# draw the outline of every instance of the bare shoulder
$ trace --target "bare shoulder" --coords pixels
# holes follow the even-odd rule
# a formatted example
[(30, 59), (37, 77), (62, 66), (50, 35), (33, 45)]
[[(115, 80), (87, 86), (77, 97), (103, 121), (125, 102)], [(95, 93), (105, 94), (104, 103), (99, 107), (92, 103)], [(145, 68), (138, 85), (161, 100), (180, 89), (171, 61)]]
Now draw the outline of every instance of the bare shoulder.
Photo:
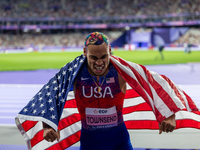
[(127, 90), (126, 83), (126, 82), (120, 74), (118, 72), (118, 76), (120, 88), (123, 93), (126, 93), (126, 88)]

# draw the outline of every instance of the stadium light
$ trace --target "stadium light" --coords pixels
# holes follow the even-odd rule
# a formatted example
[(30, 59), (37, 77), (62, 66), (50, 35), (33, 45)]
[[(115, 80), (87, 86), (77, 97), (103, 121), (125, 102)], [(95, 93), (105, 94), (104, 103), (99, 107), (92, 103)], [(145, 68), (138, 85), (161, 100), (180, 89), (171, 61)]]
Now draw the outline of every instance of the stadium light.
[(126, 30), (130, 30), (130, 26), (126, 26), (125, 29)]
[(24, 28), (23, 31), (24, 32), (28, 32), (29, 31), (28, 28)]
[(35, 28), (37, 29), (34, 31), (39, 32), (42, 30), (40, 28)]

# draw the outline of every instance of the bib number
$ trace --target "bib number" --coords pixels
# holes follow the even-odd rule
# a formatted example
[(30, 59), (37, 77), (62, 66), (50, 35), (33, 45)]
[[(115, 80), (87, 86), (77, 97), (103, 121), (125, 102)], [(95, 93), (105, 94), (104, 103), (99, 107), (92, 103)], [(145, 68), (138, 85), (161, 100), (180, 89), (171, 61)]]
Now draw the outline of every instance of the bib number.
[(86, 108), (86, 121), (87, 125), (92, 126), (98, 128), (109, 128), (115, 126), (117, 126), (118, 120), (118, 118), (116, 108), (114, 105), (113, 107), (109, 108)]

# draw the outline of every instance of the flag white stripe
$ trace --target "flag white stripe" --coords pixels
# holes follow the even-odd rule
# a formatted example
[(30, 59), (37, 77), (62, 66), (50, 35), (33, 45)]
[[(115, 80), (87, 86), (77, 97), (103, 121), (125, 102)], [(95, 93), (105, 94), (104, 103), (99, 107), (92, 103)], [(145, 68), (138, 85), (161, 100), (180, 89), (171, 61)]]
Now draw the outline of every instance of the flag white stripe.
[(43, 140), (41, 141), (35, 145), (33, 146), (32, 150), (43, 150), (57, 143), (57, 140), (56, 140), (53, 142), (48, 142), (45, 140)]
[(146, 102), (144, 100), (142, 97), (138, 97), (134, 98), (124, 99), (124, 106), (123, 104), (124, 108), (138, 105)]
[[(140, 84), (130, 68), (127, 67), (118, 62), (117, 60), (111, 57), (111, 58), (115, 63), (119, 68), (120, 66), (120, 69), (127, 73), (131, 78), (135, 79), (138, 83), (139, 84)], [(145, 92), (151, 105), (151, 107), (155, 113), (154, 104), (154, 103), (152, 99), (148, 94), (145, 89), (143, 89)], [(128, 62), (130, 66), (131, 64), (133, 66), (134, 64), (134, 69), (135, 69), (140, 65), (137, 65), (137, 67), (135, 63)], [(142, 76), (141, 73), (140, 75)], [(144, 79), (146, 82), (145, 78)], [(138, 73), (140, 73), (139, 71)], [(143, 69), (142, 70), (143, 72)]]
[[(61, 141), (72, 135), (81, 130), (81, 121), (77, 122), (65, 128), (60, 131), (60, 140), (58, 141)], [(36, 150), (45, 149), (57, 143), (58, 143), (56, 139), (54, 142), (47, 142), (46, 140), (42, 140), (33, 147), (33, 150)]]
[(154, 113), (151, 111), (144, 111), (146, 112), (142, 111), (138, 111), (140, 112), (134, 112), (127, 114), (123, 115), (124, 119), (124, 121), (135, 120), (156, 120)]
[[(135, 121), (140, 120), (153, 120), (157, 121), (156, 120), (154, 113), (151, 111), (136, 111), (138, 112), (134, 112), (127, 114), (123, 115), (124, 117), (124, 121), (128, 121), (135, 120)], [(180, 111), (175, 114), (175, 119), (178, 120), (190, 119), (200, 122), (200, 116), (197, 114), (191, 113), (193, 112), (184, 111)]]
[(76, 113), (79, 113), (77, 108), (64, 108), (61, 116), (60, 120), (69, 116)]
[(126, 82), (127, 90), (129, 90), (133, 88), (127, 83)]
[(183, 98), (186, 106), (186, 109), (189, 111), (191, 111), (191, 108), (190, 108), (187, 100), (186, 97), (181, 89), (177, 86), (177, 88), (179, 92)]
[(71, 100), (76, 98), (75, 97), (73, 91), (71, 91), (68, 93), (67, 100)]
[(65, 128), (60, 131), (60, 141), (68, 137), (81, 130), (81, 121), (79, 121)]
[[(157, 94), (154, 88), (149, 84), (149, 86), (152, 92), (154, 100), (152, 100), (152, 99), (148, 94), (149, 93), (145, 93), (147, 94), (150, 101), (151, 105), (151, 107), (155, 113), (154, 107), (156, 107), (158, 111), (159, 111), (162, 116), (168, 117), (172, 115), (173, 114), (168, 107), (163, 101)], [(132, 67), (134, 64), (134, 69), (140, 74), (147, 83), (149, 83), (146, 77), (143, 68), (138, 65), (134, 63), (129, 62), (129, 63)], [(161, 83), (159, 82), (158, 82), (159, 84)], [(160, 75), (159, 77), (161, 77)]]
[[(151, 72), (152, 76), (154, 79), (154, 80), (158, 82), (161, 86), (169, 95), (174, 102), (178, 108), (182, 109), (186, 108), (185, 107), (175, 93), (174, 90), (170, 90), (168, 89), (172, 89), (170, 85), (169, 86), (168, 82), (165, 81), (165, 79), (156, 73), (152, 71)], [(166, 82), (163, 82), (164, 81)]]
[(174, 114), (169, 108), (157, 94), (155, 90), (151, 85), (150, 88), (152, 92), (154, 99), (154, 104), (155, 106), (162, 116), (168, 117), (172, 115), (173, 114)]
[(200, 122), (200, 115), (190, 112), (186, 111), (180, 111), (176, 113), (176, 118), (174, 119), (178, 120), (189, 119), (195, 120), (199, 122)]
[(36, 134), (41, 130), (43, 129), (42, 122), (38, 121), (40, 122), (37, 122), (37, 124), (26, 132), (26, 133), (31, 140), (35, 135)]
[[(153, 108), (154, 113), (155, 111), (154, 107), (156, 107), (159, 112), (160, 112), (162, 116), (168, 117), (173, 114), (173, 113), (157, 94), (154, 88), (150, 85), (149, 86), (152, 92), (154, 99), (154, 103), (153, 100), (151, 98), (145, 90), (144, 88), (144, 90), (146, 94), (148, 97), (149, 101), (151, 105), (152, 110)], [(138, 65), (134, 63), (130, 62), (127, 63), (131, 66), (135, 66), (133, 68), (142, 76), (144, 80), (148, 83), (148, 82), (143, 69)], [(135, 79), (135, 75), (132, 76), (132, 71), (130, 70), (131, 73), (129, 73), (129, 68), (128, 70), (126, 66), (125, 68), (127, 69), (125, 70), (123, 65), (118, 62), (118, 61), (113, 58), (112, 60), (123, 70), (133, 78)], [(161, 76), (156, 76), (157, 81), (158, 80), (162, 79)], [(180, 102), (181, 102), (178, 98), (175, 102), (174, 100), (175, 103)], [(169, 85), (167, 90), (165, 87), (166, 92), (171, 88)], [(185, 108), (183, 104), (182, 103), (182, 107), (181, 108)], [(154, 74), (154, 72), (150, 72), (152, 73)], [(160, 84), (159, 80), (158, 83)], [(155, 75), (151, 75), (154, 76), (155, 76)], [(161, 85), (164, 86), (166, 85)], [(178, 106), (180, 107), (180, 105)], [(158, 78), (159, 77), (161, 78)]]

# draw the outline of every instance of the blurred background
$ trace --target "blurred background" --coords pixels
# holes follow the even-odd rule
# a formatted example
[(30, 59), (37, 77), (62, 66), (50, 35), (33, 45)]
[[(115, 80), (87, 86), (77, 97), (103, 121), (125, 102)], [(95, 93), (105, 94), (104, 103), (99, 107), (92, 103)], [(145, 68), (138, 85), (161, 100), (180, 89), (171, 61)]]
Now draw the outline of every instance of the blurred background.
[(117, 48), (136, 49), (140, 48), (145, 49), (150, 49), (161, 45), (165, 45), (166, 49), (175, 50), (183, 50), (185, 46), (191, 47), (192, 50), (199, 50), (200, 33), (199, 28), (200, 11), (199, 0), (117, 0), (103, 0), (99, 1), (85, 0), (79, 1), (81, 0), (0, 0), (0, 51), (25, 50), (47, 51), (50, 50), (58, 51), (76, 47), (82, 47), (84, 42), (84, 37), (89, 33), (97, 30), (106, 34), (110, 38), (111, 46)]
[[(183, 64), (163, 65), (147, 65), (146, 67), (161, 74), (165, 74), (182, 88), (194, 99), (197, 104), (200, 104), (200, 97), (198, 94), (200, 90), (200, 6), (200, 0), (101, 0), (97, 1), (89, 0), (0, 0), (0, 68), (3, 68), (5, 64), (10, 64), (6, 58), (4, 64), (2, 60), (7, 57), (6, 54), (28, 53), (41, 52), (81, 52), (84, 44), (85, 37), (90, 33), (96, 31), (102, 32), (107, 35), (110, 41), (113, 52), (118, 51), (160, 51), (159, 58), (153, 56), (152, 63), (159, 59), (166, 61), (162, 51), (165, 51), (187, 53), (196, 56), (195, 60), (191, 60)], [(17, 114), (31, 98), (58, 70), (47, 70), (23, 71), (19, 69), (16, 71), (1, 69), (0, 76), (0, 150), (17, 149), (27, 149), (25, 141), (15, 126), (14, 118)], [(200, 131), (196, 129), (180, 129), (175, 132), (170, 134), (158, 135), (158, 131), (144, 130), (141, 131), (135, 130), (130, 131), (131, 140), (135, 149), (200, 149), (199, 138), (200, 140)], [(79, 143), (72, 147), (78, 150)]]

